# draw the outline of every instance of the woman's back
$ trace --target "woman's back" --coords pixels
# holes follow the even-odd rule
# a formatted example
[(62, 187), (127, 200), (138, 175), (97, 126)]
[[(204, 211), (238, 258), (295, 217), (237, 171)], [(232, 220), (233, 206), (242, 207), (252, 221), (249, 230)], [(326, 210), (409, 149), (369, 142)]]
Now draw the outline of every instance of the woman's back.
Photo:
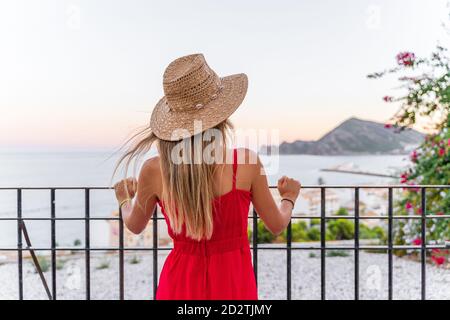
[[(216, 172), (214, 179), (215, 183), (215, 196), (213, 200), (214, 212), (213, 210), (214, 220), (214, 224), (213, 233), (210, 240), (216, 240), (236, 236), (247, 235), (247, 219), (251, 198), (250, 186), (245, 187), (249, 182), (238, 180), (241, 187), (237, 187), (238, 163), (238, 149), (231, 150), (233, 157), (233, 162), (230, 164), (222, 164), (220, 168)], [(180, 234), (175, 235), (169, 227), (169, 235), (174, 239), (187, 241), (191, 239), (186, 234), (185, 230)], [(157, 202), (166, 214), (164, 208), (162, 201)], [(246, 169), (244, 165), (238, 169)], [(170, 223), (167, 218), (168, 225), (170, 228)], [(244, 176), (247, 172), (242, 172)]]
[[(175, 234), (172, 229), (162, 201), (158, 201), (168, 226), (169, 234), (174, 242), (174, 249), (169, 255), (163, 268), (157, 294), (157, 299), (257, 299), (256, 284), (252, 269), (250, 249), (247, 234), (248, 215), (251, 198), (251, 192), (245, 189), (237, 188), (236, 184), (238, 171), (237, 150), (233, 151), (233, 159), (230, 190), (217, 196), (213, 200), (213, 232), (210, 239), (194, 240), (187, 235), (185, 227), (180, 234)], [(222, 173), (217, 184), (217, 189), (222, 189), (228, 184)]]

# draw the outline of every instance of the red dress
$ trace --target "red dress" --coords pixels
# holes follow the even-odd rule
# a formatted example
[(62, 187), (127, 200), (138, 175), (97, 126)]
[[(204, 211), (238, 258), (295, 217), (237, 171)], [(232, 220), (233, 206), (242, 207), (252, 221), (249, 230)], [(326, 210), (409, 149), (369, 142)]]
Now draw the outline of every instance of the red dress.
[(208, 240), (197, 241), (186, 236), (185, 229), (178, 235), (174, 234), (163, 206), (161, 202), (158, 202), (168, 226), (168, 231), (174, 243), (174, 248), (167, 257), (162, 270), (156, 295), (156, 299), (161, 300), (173, 299), (178, 300), (229, 300), (238, 299), (257, 300), (257, 288), (252, 266), (251, 255), (247, 231), (249, 206), (251, 201), (251, 192), (244, 190), (236, 189), (237, 153), (234, 149), (233, 162), (233, 183), (231, 191), (214, 199), (213, 213), (214, 217), (212, 237)]

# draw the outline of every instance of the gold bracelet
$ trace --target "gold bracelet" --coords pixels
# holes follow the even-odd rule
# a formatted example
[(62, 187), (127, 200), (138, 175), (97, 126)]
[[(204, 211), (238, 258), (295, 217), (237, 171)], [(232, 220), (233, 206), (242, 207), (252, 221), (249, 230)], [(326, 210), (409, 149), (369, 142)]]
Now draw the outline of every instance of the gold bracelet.
[(119, 209), (121, 209), (122, 206), (127, 202), (133, 200), (131, 198), (127, 198), (123, 200), (122, 200), (119, 205)]

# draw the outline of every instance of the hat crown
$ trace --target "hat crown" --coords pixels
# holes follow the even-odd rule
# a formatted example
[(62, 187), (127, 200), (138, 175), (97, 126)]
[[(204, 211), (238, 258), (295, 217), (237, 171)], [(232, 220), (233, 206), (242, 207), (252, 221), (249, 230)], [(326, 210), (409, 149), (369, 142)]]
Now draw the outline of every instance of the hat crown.
[(222, 87), (221, 80), (213, 70), (208, 65), (202, 54), (194, 54), (175, 59), (166, 69), (163, 78), (163, 86), (167, 104), (170, 110), (175, 112), (195, 110), (202, 108), (209, 102), (216, 98)]

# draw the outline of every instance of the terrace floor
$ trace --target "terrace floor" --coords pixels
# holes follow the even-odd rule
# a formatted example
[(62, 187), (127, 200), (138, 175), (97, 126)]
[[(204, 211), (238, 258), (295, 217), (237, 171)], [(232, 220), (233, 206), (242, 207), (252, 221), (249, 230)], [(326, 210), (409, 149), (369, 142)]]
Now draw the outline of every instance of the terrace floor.
[[(293, 250), (292, 255), (292, 299), (320, 299), (320, 252), (315, 250)], [(260, 299), (286, 299), (286, 250), (265, 250), (261, 249), (258, 254), (258, 279)], [(388, 299), (388, 255), (382, 253), (378, 254), (360, 251), (360, 299)], [(125, 299), (152, 299), (153, 254), (141, 251), (125, 253)], [(119, 299), (119, 260), (117, 254), (91, 253), (91, 299)], [(347, 256), (326, 256), (326, 299), (354, 299), (354, 259), (352, 250), (347, 250)], [(84, 254), (75, 254), (67, 256), (58, 256), (57, 285), (57, 299), (85, 299), (84, 267)], [(420, 299), (421, 287), (421, 263), (405, 258), (393, 258), (393, 299)], [(427, 264), (427, 299), (450, 299), (450, 270)], [(0, 299), (18, 299), (17, 266), (14, 262), (0, 265)], [(30, 259), (24, 259), (24, 299), (47, 299), (44, 289)], [(158, 266), (160, 270), (169, 251), (159, 251), (158, 256)], [(50, 286), (51, 280), (50, 272), (45, 272), (46, 278)]]

